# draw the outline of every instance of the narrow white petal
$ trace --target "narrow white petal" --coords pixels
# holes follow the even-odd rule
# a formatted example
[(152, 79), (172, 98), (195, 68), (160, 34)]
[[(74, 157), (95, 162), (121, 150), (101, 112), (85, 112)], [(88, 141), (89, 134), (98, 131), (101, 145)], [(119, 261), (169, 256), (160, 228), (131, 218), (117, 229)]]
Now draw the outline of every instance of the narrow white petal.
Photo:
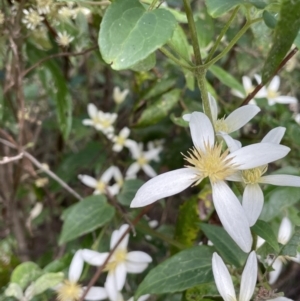
[(237, 172), (231, 175), (226, 178), (227, 181), (241, 182), (243, 181), (242, 174), (240, 171)]
[(251, 227), (255, 224), (261, 213), (263, 207), (264, 201), (264, 196), (262, 191), (259, 185), (257, 184), (248, 184), (250, 185), (246, 185), (243, 195), (242, 205), (244, 209), (246, 215), (250, 226)]
[(238, 150), (242, 148), (240, 141), (234, 139), (229, 135), (228, 134), (223, 132), (219, 132), (218, 135), (220, 135), (225, 141), (227, 146), (231, 153)]
[(239, 170), (249, 169), (264, 165), (274, 161), (282, 158), (286, 156), (291, 149), (282, 145), (278, 145), (270, 143), (257, 143), (250, 145), (246, 146), (228, 155), (227, 158), (233, 158), (232, 163), (237, 164)]
[(97, 117), (98, 113), (98, 109), (97, 108), (94, 104), (90, 103), (89, 103), (87, 107), (88, 115), (92, 118)]
[(126, 269), (128, 273), (138, 274), (144, 272), (142, 271), (146, 270), (149, 264), (147, 263), (139, 263), (128, 261), (125, 262), (126, 266)]
[[(104, 300), (108, 298), (108, 295), (105, 288), (101, 287), (91, 287), (87, 293), (85, 297), (85, 300), (92, 300), (90, 301), (99, 300)], [(87, 287), (83, 287), (84, 291), (86, 288)]]
[(94, 122), (90, 119), (84, 119), (83, 121), (82, 119), (82, 124), (88, 126), (94, 126)]
[(239, 201), (235, 195), (225, 182), (219, 180), (219, 182), (212, 184), (212, 188), (213, 200), (215, 208), (221, 221), (224, 228), (228, 233), (231, 237), (244, 252), (248, 253), (250, 251), (252, 243), (252, 238), (248, 221), (242, 206)]
[(73, 282), (77, 282), (79, 279), (81, 275), (84, 264), (84, 261), (81, 254), (82, 250), (78, 250), (73, 257), (69, 268), (68, 279)]
[(218, 116), (218, 108), (217, 103), (214, 97), (209, 93), (208, 92), (208, 96), (211, 112), (211, 113), (213, 121), (214, 123), (217, 120)]
[(274, 101), (281, 104), (294, 104), (298, 103), (298, 102), (297, 98), (290, 96), (277, 96), (278, 97), (274, 98)]
[(157, 157), (162, 150), (162, 148), (160, 147), (155, 148), (151, 149), (146, 152), (144, 152), (144, 157), (149, 161), (150, 161)]
[(191, 116), (191, 114), (185, 114), (182, 116), (183, 120), (185, 120), (186, 122), (190, 122)]
[(235, 131), (239, 129), (245, 125), (247, 123), (256, 115), (260, 112), (260, 108), (258, 106), (252, 105), (247, 105), (239, 108), (233, 111), (225, 120), (226, 123), (228, 127), (228, 132), (230, 133)]
[(112, 148), (112, 150), (116, 152), (120, 152), (123, 148), (123, 145), (118, 144), (114, 144)]
[(125, 262), (123, 263), (118, 264), (114, 272), (115, 274), (116, 283), (117, 287), (117, 290), (120, 291), (122, 290), (125, 284), (127, 274)]
[(126, 172), (126, 177), (131, 178), (136, 177), (137, 174), (140, 169), (140, 165), (136, 162), (135, 162), (131, 164)]
[(257, 236), (256, 250), (262, 246), (265, 242), (265, 240), (259, 236)]
[(189, 124), (192, 138), (194, 146), (199, 149), (205, 151), (205, 144), (212, 145), (214, 145), (214, 129), (208, 117), (204, 114), (200, 112), (194, 112), (191, 114), (191, 118)]
[(284, 245), (288, 243), (292, 235), (292, 231), (293, 227), (291, 222), (289, 218), (285, 217), (284, 217), (280, 225), (278, 233), (278, 242)]
[(112, 196), (114, 196), (118, 194), (120, 190), (120, 188), (119, 184), (116, 183), (111, 186), (108, 186), (106, 187), (109, 192)]
[(78, 177), (82, 183), (89, 187), (94, 188), (97, 186), (98, 181), (94, 178), (90, 176), (86, 175), (78, 175)]
[(298, 251), (296, 257), (289, 257), (291, 261), (292, 260), (293, 262), (300, 263), (300, 254)]
[(141, 251), (132, 251), (127, 254), (126, 259), (128, 261), (140, 263), (148, 263), (152, 262), (152, 258), (146, 253)]
[(264, 137), (261, 142), (264, 143), (272, 143), (279, 144), (281, 141), (285, 133), (286, 129), (285, 127), (276, 127), (268, 132)]
[(280, 84), (280, 80), (279, 76), (276, 75), (271, 81), (267, 88), (269, 90), (276, 92), (278, 91)]
[(214, 253), (212, 259), (212, 268), (215, 282), (218, 290), (224, 301), (231, 301), (236, 300), (236, 296), (234, 288), (231, 277), (226, 266), (225, 265), (221, 257), (216, 253)]
[(272, 266), (274, 270), (269, 273), (269, 282), (271, 285), (275, 283), (279, 276), (281, 272), (283, 267), (283, 263), (281, 258), (279, 256), (274, 262)]
[(139, 145), (136, 141), (131, 140), (130, 146), (129, 144), (128, 147), (130, 151), (133, 158), (136, 159), (140, 157), (141, 151)]
[(253, 295), (257, 280), (257, 272), (258, 268), (257, 267), (257, 257), (255, 251), (252, 251), (248, 257), (245, 267), (242, 274), (241, 281), (240, 290), (239, 301), (249, 301)]
[(108, 252), (102, 253), (100, 253), (96, 251), (87, 249), (83, 249), (82, 252), (82, 257), (84, 261), (91, 265), (95, 266), (99, 266), (103, 264), (107, 257), (109, 253)]
[(115, 277), (114, 273), (110, 272), (109, 272), (107, 276), (106, 281), (104, 286), (108, 295), (109, 299), (112, 301), (118, 301), (118, 292)]
[(102, 175), (100, 179), (102, 182), (107, 183), (112, 179), (115, 173), (115, 171), (116, 167), (114, 166), (112, 166), (108, 168)]
[(143, 295), (139, 298), (138, 299), (137, 301), (146, 301), (150, 296), (148, 293), (147, 295)]
[(121, 172), (119, 168), (117, 167), (115, 167), (114, 173), (114, 177), (115, 181), (123, 181), (123, 177)]
[[(118, 247), (118, 248), (123, 249), (125, 249), (126, 250), (128, 245), (129, 239), (129, 233), (125, 235), (125, 236), (120, 243)], [(127, 224), (123, 224), (119, 229), (118, 235), (119, 235), (118, 239), (120, 239), (129, 228), (129, 225)]]
[(152, 178), (156, 176), (157, 174), (155, 171), (150, 165), (146, 164), (142, 166), (143, 171), (150, 177)]
[(233, 89), (232, 88), (231, 93), (235, 96), (240, 98), (244, 98), (245, 96), (246, 95), (237, 90)]
[(267, 175), (269, 176), (265, 176), (261, 177), (260, 182), (260, 183), (269, 184), (280, 186), (299, 187), (300, 187), (300, 178), (299, 176), (287, 175)]
[(158, 200), (178, 193), (182, 191), (191, 185), (196, 179), (195, 172), (190, 168), (183, 168), (177, 170), (171, 171), (157, 176), (151, 179), (142, 186), (137, 192), (131, 204), (131, 207), (141, 207), (146, 206)]
[(245, 76), (242, 77), (243, 86), (247, 94), (248, 92), (249, 94), (249, 90), (252, 90), (253, 86), (252, 82), (250, 78), (251, 77)]
[(120, 132), (119, 134), (123, 137), (126, 138), (130, 135), (130, 129), (128, 127), (124, 127)]
[(119, 234), (119, 230), (114, 230), (112, 233), (110, 241), (110, 250), (113, 249), (113, 248), (116, 244), (120, 237)]

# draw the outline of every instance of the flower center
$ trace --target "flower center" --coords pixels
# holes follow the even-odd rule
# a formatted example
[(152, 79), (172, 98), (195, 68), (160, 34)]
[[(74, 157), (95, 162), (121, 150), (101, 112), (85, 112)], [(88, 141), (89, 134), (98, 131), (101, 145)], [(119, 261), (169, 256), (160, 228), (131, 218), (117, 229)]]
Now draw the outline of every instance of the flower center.
[(125, 138), (121, 136), (117, 136), (116, 139), (116, 143), (123, 146), (125, 142)]
[(226, 159), (229, 152), (228, 148), (225, 152), (222, 152), (222, 143), (212, 146), (205, 144), (205, 151), (199, 149), (193, 148), (188, 153), (189, 157), (184, 155), (184, 159), (193, 166), (186, 166), (189, 168), (196, 169), (197, 173), (197, 177), (195, 185), (199, 184), (205, 177), (209, 177), (211, 182), (214, 183), (218, 181), (223, 180), (227, 177), (235, 172), (237, 166), (231, 162), (233, 158)]
[(229, 129), (228, 130), (228, 126), (225, 121), (225, 117), (224, 117), (220, 119), (217, 119), (214, 123), (214, 127), (216, 132), (223, 132), (228, 133)]
[(137, 159), (137, 163), (141, 166), (142, 166), (148, 163), (148, 160), (143, 156), (142, 156)]
[(107, 119), (102, 119), (104, 120), (100, 120), (102, 121), (100, 122), (103, 127), (103, 128), (107, 128), (111, 126), (112, 123), (111, 120)]
[(245, 170), (242, 171), (242, 177), (245, 184), (253, 184), (258, 183), (262, 175), (267, 171), (268, 165), (264, 165), (256, 168)]
[(275, 98), (280, 95), (276, 92), (276, 91), (268, 89), (267, 94), (267, 98), (271, 98), (269, 99)]
[(114, 271), (119, 264), (124, 262), (126, 261), (127, 251), (126, 249), (118, 249), (114, 252), (113, 256), (112, 261), (109, 262), (106, 266), (104, 270), (107, 271), (111, 272)]
[(97, 190), (101, 193), (105, 193), (106, 187), (106, 183), (102, 182), (103, 181), (98, 181), (97, 185), (96, 186), (96, 190)]
[(61, 287), (57, 290), (57, 299), (60, 301), (76, 301), (80, 299), (82, 293), (82, 289), (80, 285), (74, 282), (68, 281), (70, 280), (65, 280)]

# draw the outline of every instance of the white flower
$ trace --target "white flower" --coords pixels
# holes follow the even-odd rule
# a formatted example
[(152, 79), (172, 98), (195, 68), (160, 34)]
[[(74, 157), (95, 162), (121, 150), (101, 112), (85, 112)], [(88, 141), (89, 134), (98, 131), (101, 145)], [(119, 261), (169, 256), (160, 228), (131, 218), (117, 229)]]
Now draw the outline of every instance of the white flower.
[(249, 252), (251, 248), (252, 239), (246, 215), (238, 199), (224, 181), (239, 170), (244, 170), (263, 165), (283, 157), (289, 152), (290, 148), (280, 145), (276, 145), (268, 143), (259, 143), (247, 146), (237, 150), (229, 154), (229, 150), (222, 152), (222, 144), (215, 143), (214, 129), (209, 119), (205, 114), (198, 112), (193, 112), (191, 116), (189, 124), (192, 138), (194, 146), (185, 158), (191, 165), (184, 168), (168, 172), (160, 175), (148, 181), (137, 191), (136, 195), (131, 204), (131, 207), (141, 207), (146, 206), (158, 200), (178, 193), (190, 186), (199, 184), (204, 178), (209, 177), (212, 187), (212, 193), (214, 205), (220, 219), (225, 229), (233, 239), (241, 248), (244, 252)]
[(95, 105), (91, 103), (89, 103), (87, 109), (88, 109), (88, 113), (91, 119), (84, 119), (83, 122), (84, 125), (93, 126), (98, 130), (102, 132), (107, 135), (114, 132), (113, 124), (117, 118), (117, 114), (115, 113), (105, 113), (101, 111), (99, 111)]
[(114, 144), (112, 149), (116, 152), (120, 152), (123, 148), (124, 146), (129, 147), (134, 143), (133, 140), (129, 139), (126, 139), (129, 137), (130, 133), (130, 129), (126, 127), (124, 127), (119, 133), (119, 135), (114, 136), (113, 135), (111, 139)]
[[(228, 133), (228, 134), (236, 131), (242, 127), (251, 120), (254, 116), (260, 112), (260, 108), (255, 105), (249, 105), (243, 106), (235, 110), (225, 118), (218, 119), (218, 108), (217, 103), (213, 96), (208, 92), (209, 102), (213, 121), (214, 128), (217, 133), (222, 132)], [(189, 122), (192, 114), (186, 114), (182, 116), (184, 120)]]
[[(242, 205), (244, 209), (249, 222), (250, 226), (253, 226), (256, 222), (260, 215), (263, 207), (264, 201), (264, 196), (259, 184), (269, 184), (281, 186), (300, 187), (300, 177), (291, 175), (268, 175), (264, 176), (264, 174), (267, 170), (268, 165), (262, 165), (262, 166), (250, 169), (244, 170), (241, 172), (231, 175), (228, 179), (232, 181), (236, 181), (244, 183), (246, 185), (244, 190), (243, 197)], [(278, 127), (273, 129), (262, 139), (261, 143), (270, 143), (279, 144), (284, 134), (286, 129), (283, 127)], [(223, 137), (227, 143), (231, 145), (231, 150), (235, 150), (239, 148), (239, 145), (234, 146), (232, 138), (227, 135), (223, 135)]]
[(39, 15), (39, 13), (31, 8), (27, 9), (29, 10), (23, 9), (24, 16), (25, 15), (22, 20), (23, 23), (27, 25), (25, 26), (29, 29), (34, 30), (44, 19), (43, 17)]
[(124, 102), (125, 99), (129, 92), (129, 90), (128, 89), (124, 89), (122, 92), (118, 86), (116, 86), (115, 88), (114, 86), (113, 93), (113, 99), (116, 104), (120, 104)]
[(143, 143), (139, 143), (139, 144), (133, 141), (132, 142), (134, 143), (130, 143), (129, 147), (132, 157), (136, 161), (130, 165), (126, 173), (126, 178), (135, 178), (140, 169), (144, 169), (143, 170), (149, 177), (153, 177), (157, 175), (153, 168), (148, 164), (152, 160), (157, 159), (159, 153), (161, 152), (162, 148), (160, 147), (154, 148), (147, 151), (143, 151)]
[[(68, 279), (63, 282), (56, 287), (55, 290), (57, 294), (57, 299), (60, 301), (75, 301), (79, 300), (83, 293), (86, 288), (81, 286), (78, 282), (80, 278), (84, 265), (84, 261), (82, 255), (84, 250), (78, 250), (75, 254), (70, 265)], [(87, 293), (84, 299), (91, 300), (100, 300), (106, 293), (105, 289), (101, 287), (91, 287)]]
[[(87, 175), (78, 175), (78, 178), (87, 186), (95, 189), (94, 194), (106, 194), (106, 190), (108, 190), (111, 195), (113, 196), (119, 193), (121, 186), (122, 188), (123, 182), (123, 177), (119, 169), (115, 166), (111, 166), (103, 173), (99, 180)], [(110, 186), (108, 184), (113, 177), (116, 182), (116, 183)]]
[[(264, 94), (268, 101), (268, 104), (271, 106), (277, 103), (286, 104), (293, 104), (298, 102), (297, 98), (290, 96), (281, 96), (278, 90), (280, 85), (280, 79), (278, 75), (276, 75), (271, 81), (267, 87), (263, 87), (261, 90), (262, 92), (260, 93)], [(255, 77), (258, 83), (262, 82), (261, 81), (261, 77), (259, 75), (255, 75)]]
[(37, 4), (37, 9), (40, 15), (41, 14), (48, 14), (50, 11), (51, 6), (53, 2), (53, 0), (36, 0)]
[[(127, 247), (129, 239), (129, 234), (126, 234), (124, 238), (118, 246), (109, 261), (105, 268), (108, 273), (107, 278), (105, 284), (105, 288), (110, 300), (117, 301), (119, 296), (119, 291), (121, 291), (125, 283), (127, 273), (135, 273), (133, 274), (141, 273), (147, 268), (152, 259), (147, 253), (140, 251), (136, 251), (128, 252)], [(100, 253), (95, 251), (84, 249), (82, 255), (85, 261), (91, 265), (99, 266), (103, 264), (107, 257), (109, 253)], [(115, 230), (112, 234), (110, 244), (110, 249), (112, 250), (129, 226), (125, 224), (120, 227), (120, 230)]]
[(69, 45), (74, 39), (75, 38), (71, 36), (65, 31), (61, 32), (59, 32), (58, 31), (57, 36), (56, 40), (59, 45), (63, 47), (65, 47), (69, 46)]
[[(154, 149), (159, 148), (162, 150), (163, 149), (164, 139), (157, 139), (159, 140), (149, 141), (147, 144), (147, 148), (149, 151)], [(159, 154), (158, 152), (157, 156), (152, 158), (152, 160), (156, 162), (160, 162), (160, 159)]]
[(58, 10), (58, 14), (64, 19), (68, 19), (74, 17), (76, 14), (75, 10), (69, 7), (63, 7)]

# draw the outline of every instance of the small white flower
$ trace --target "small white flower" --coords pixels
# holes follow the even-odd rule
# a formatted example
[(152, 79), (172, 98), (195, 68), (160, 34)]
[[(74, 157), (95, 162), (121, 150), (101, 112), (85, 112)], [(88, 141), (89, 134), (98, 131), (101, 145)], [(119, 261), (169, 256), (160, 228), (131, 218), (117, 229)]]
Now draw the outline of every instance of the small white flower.
[(251, 250), (252, 238), (246, 215), (238, 199), (229, 187), (225, 181), (238, 171), (257, 167), (268, 163), (283, 157), (291, 150), (287, 146), (275, 145), (271, 143), (258, 143), (244, 147), (230, 153), (228, 149), (223, 151), (223, 144), (215, 143), (215, 138), (213, 125), (205, 114), (198, 112), (193, 112), (191, 116), (189, 124), (194, 147), (188, 153), (184, 160), (190, 163), (190, 166), (162, 174), (148, 181), (137, 191), (136, 195), (131, 204), (131, 207), (141, 207), (146, 206), (158, 200), (178, 193), (190, 186), (199, 184), (204, 178), (209, 177), (212, 187), (212, 195), (215, 208), (222, 223), (224, 228), (245, 253)]
[(113, 93), (113, 99), (116, 104), (120, 104), (124, 102), (125, 99), (129, 92), (129, 90), (128, 89), (124, 89), (122, 92), (118, 86), (116, 86), (115, 88), (114, 86)]
[(23, 23), (27, 25), (25, 26), (29, 29), (34, 30), (37, 26), (41, 24), (41, 23), (44, 19), (43, 17), (39, 15), (39, 13), (31, 8), (27, 9), (23, 9), (24, 16), (22, 20)]
[(144, 169), (143, 170), (149, 177), (153, 177), (157, 175), (153, 168), (148, 164), (152, 160), (157, 159), (158, 154), (161, 152), (162, 148), (160, 147), (154, 148), (150, 150), (146, 151), (143, 151), (143, 143), (139, 143), (139, 144), (133, 141), (132, 142), (134, 143), (130, 143), (129, 147), (132, 157), (136, 161), (130, 165), (126, 173), (126, 178), (136, 178), (136, 176), (140, 169)]
[[(140, 251), (134, 251), (128, 252), (127, 247), (129, 239), (129, 234), (126, 234), (124, 238), (118, 246), (109, 261), (105, 268), (108, 273), (107, 278), (105, 284), (105, 288), (109, 299), (113, 301), (118, 301), (119, 293), (122, 289), (125, 283), (127, 273), (135, 273), (133, 274), (141, 273), (145, 270), (152, 261), (152, 259), (147, 253)], [(107, 257), (109, 253), (100, 253), (95, 251), (84, 249), (82, 255), (84, 259), (88, 264), (93, 265), (99, 266), (103, 264)], [(123, 236), (124, 232), (128, 229), (129, 225), (123, 224), (119, 230), (115, 230), (112, 234), (110, 244), (111, 251), (115, 246), (119, 239)]]
[(126, 139), (129, 137), (130, 133), (130, 129), (126, 127), (124, 127), (119, 133), (119, 135), (113, 136), (111, 139), (114, 144), (112, 149), (116, 152), (120, 152), (123, 148), (124, 146), (129, 147), (134, 143), (134, 141), (130, 139)]
[[(164, 139), (157, 139), (159, 140), (149, 141), (147, 144), (147, 148), (149, 151), (154, 149), (159, 148), (162, 150), (163, 149)], [(152, 159), (152, 160), (156, 162), (160, 162), (160, 158), (158, 153), (157, 156)]]
[[(111, 166), (103, 173), (99, 180), (87, 175), (78, 175), (78, 177), (81, 181), (83, 183), (87, 186), (95, 189), (93, 194), (106, 194), (106, 189), (113, 196), (119, 193), (121, 186), (122, 188), (123, 182), (123, 177), (119, 169), (115, 166)], [(114, 179), (116, 183), (110, 186), (108, 184), (112, 178), (113, 179)]]
[(57, 35), (56, 41), (60, 46), (65, 47), (69, 46), (69, 45), (74, 39), (75, 38), (71, 36), (65, 31), (61, 32), (58, 32)]
[(58, 10), (58, 14), (64, 19), (74, 18), (72, 17), (74, 17), (75, 13), (74, 9), (73, 9), (69, 7), (63, 7)]
[[(217, 133), (222, 132), (228, 133), (228, 134), (236, 131), (242, 127), (251, 120), (254, 116), (260, 112), (260, 108), (255, 105), (249, 105), (243, 106), (235, 110), (225, 118), (218, 119), (218, 108), (217, 103), (214, 97), (208, 92), (209, 102), (213, 121), (214, 128)], [(189, 122), (192, 114), (186, 114), (182, 116), (184, 120)]]
[(48, 14), (50, 11), (51, 5), (53, 4), (53, 0), (36, 0), (37, 4), (37, 9), (40, 15), (41, 14)]

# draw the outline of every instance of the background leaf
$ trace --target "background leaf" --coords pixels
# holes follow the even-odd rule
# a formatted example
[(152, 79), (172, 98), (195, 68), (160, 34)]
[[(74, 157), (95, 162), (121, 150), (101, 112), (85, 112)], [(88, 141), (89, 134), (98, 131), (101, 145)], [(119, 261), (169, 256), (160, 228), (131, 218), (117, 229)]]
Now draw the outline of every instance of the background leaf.
[(296, 227), (293, 235), (289, 241), (283, 248), (280, 253), (280, 255), (287, 256), (296, 257), (297, 255), (297, 250), (300, 245), (300, 227)]
[(117, 199), (122, 205), (129, 206), (135, 195), (138, 189), (142, 186), (144, 182), (142, 180), (138, 179), (131, 179), (125, 181), (120, 192), (117, 196)]
[(37, 295), (42, 293), (47, 290), (47, 289), (52, 288), (59, 284), (64, 278), (64, 273), (60, 272), (61, 273), (48, 273), (43, 275), (37, 279), (34, 283), (34, 294)]

